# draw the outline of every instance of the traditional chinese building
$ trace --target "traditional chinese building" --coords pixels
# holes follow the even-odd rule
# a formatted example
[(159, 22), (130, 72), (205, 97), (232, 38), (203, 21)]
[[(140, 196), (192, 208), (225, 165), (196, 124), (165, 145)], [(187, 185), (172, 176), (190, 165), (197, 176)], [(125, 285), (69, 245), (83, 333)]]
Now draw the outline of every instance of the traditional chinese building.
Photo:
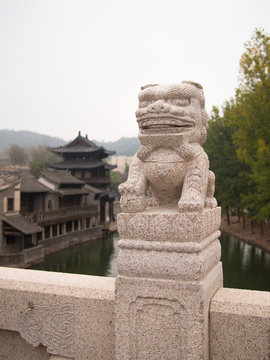
[(26, 248), (31, 247), (37, 244), (38, 235), (41, 235), (43, 228), (20, 214), (21, 208), (20, 176), (6, 172), (0, 172), (0, 264), (8, 264), (9, 259), (15, 262), (20, 261), (21, 255), (26, 255), (21, 253)]
[(50, 167), (59, 170), (69, 170), (72, 175), (83, 182), (95, 187), (105, 189), (110, 183), (109, 171), (115, 167), (114, 165), (110, 165), (103, 161), (105, 159), (109, 156), (115, 154), (115, 151), (106, 150), (102, 146), (98, 146), (93, 142), (88, 139), (87, 134), (85, 138), (79, 133), (77, 137), (69, 143), (64, 146), (50, 148), (51, 151), (60, 156), (63, 160), (59, 162), (51, 164)]
[(68, 171), (48, 169), (41, 172), (38, 181), (31, 174), (0, 172), (0, 265), (9, 265), (28, 266), (43, 259), (45, 254), (73, 245), (101, 237), (102, 229), (99, 218), (99, 196), (101, 191), (84, 183), (71, 175)]
[(110, 184), (110, 171), (117, 166), (108, 164), (103, 160), (110, 156), (116, 152), (108, 150), (101, 146), (97, 146), (94, 142), (90, 141), (87, 136), (83, 137), (80, 132), (79, 132), (77, 137), (69, 143), (64, 146), (50, 148), (50, 150), (61, 157), (62, 161), (50, 164), (51, 168), (59, 170), (68, 170), (74, 177), (88, 185), (100, 190), (99, 196), (100, 204), (99, 208), (100, 212), (100, 223), (106, 226), (110, 221), (114, 221), (114, 206), (113, 206), (115, 194), (106, 189)]

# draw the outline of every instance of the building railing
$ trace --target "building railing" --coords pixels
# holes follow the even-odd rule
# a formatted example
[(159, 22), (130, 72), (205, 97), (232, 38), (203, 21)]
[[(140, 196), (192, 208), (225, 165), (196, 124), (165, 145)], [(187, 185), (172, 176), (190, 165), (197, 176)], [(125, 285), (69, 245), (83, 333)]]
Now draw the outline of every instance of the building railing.
[(67, 221), (68, 220), (81, 217), (86, 217), (96, 215), (98, 214), (98, 205), (87, 205), (67, 207), (56, 210), (45, 211), (35, 212), (24, 212), (20, 214), (25, 217), (31, 221), (39, 224), (44, 225), (48, 223), (55, 222), (63, 220)]
[(85, 182), (89, 184), (109, 184), (110, 182), (110, 178), (108, 176), (98, 177), (94, 177), (94, 176), (89, 178), (85, 177), (76, 177), (80, 180)]

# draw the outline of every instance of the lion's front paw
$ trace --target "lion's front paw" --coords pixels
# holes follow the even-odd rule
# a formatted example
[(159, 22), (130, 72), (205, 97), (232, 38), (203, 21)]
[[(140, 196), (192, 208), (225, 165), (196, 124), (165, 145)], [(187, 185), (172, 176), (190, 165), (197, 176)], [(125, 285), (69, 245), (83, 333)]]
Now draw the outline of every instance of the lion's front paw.
[(180, 201), (178, 203), (178, 211), (181, 212), (199, 212), (203, 210), (203, 204), (201, 200), (202, 199), (191, 198), (189, 199), (180, 199)]
[(118, 190), (121, 195), (126, 194), (130, 194), (137, 193), (138, 190), (136, 185), (138, 185), (132, 181), (127, 181), (119, 185)]
[(212, 208), (216, 208), (217, 206), (217, 201), (214, 197), (212, 198), (207, 198), (206, 201), (206, 207), (212, 209)]
[(146, 199), (144, 193), (143, 195), (129, 194), (123, 194), (120, 199), (120, 206), (123, 212), (134, 212), (143, 211), (146, 207)]

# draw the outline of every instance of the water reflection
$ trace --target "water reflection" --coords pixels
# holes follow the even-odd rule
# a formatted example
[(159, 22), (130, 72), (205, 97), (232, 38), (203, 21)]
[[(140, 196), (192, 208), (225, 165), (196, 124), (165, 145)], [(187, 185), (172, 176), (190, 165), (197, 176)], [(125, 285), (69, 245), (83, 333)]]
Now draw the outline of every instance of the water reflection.
[[(224, 279), (224, 287), (238, 288), (270, 291), (270, 254), (260, 249), (240, 241), (235, 238), (222, 235), (220, 239), (222, 247), (222, 256)], [(119, 250), (117, 246), (117, 242), (119, 238), (117, 232), (104, 236), (103, 239), (84, 244), (49, 255), (42, 264), (36, 265), (34, 269), (84, 274), (115, 277), (117, 273), (116, 261)]]
[(83, 244), (69, 249), (65, 249), (56, 253), (48, 255), (43, 263), (37, 265), (33, 268), (36, 269), (50, 271), (73, 273), (103, 276), (109, 276), (113, 277), (117, 275), (116, 262), (118, 251), (117, 242), (119, 238), (117, 232), (104, 235), (102, 239)]
[(270, 254), (265, 252), (259, 248), (253, 246), (243, 242), (233, 237), (222, 235), (220, 239), (222, 247), (222, 258), (224, 278), (224, 287), (270, 291)]

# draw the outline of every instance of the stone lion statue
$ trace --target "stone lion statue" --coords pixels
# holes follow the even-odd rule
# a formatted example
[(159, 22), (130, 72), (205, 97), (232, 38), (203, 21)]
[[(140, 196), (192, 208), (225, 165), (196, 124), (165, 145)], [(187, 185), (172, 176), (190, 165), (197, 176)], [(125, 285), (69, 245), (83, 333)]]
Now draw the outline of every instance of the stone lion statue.
[(178, 212), (193, 212), (202, 211), (205, 207), (212, 208), (216, 207), (217, 203), (214, 197), (214, 175), (209, 169), (209, 159), (201, 146), (206, 138), (206, 129), (207, 117), (203, 89), (200, 84), (188, 81), (177, 84), (160, 85), (156, 84), (143, 86), (139, 95), (139, 108), (136, 112), (137, 121), (139, 126), (139, 137), (141, 144), (140, 148), (133, 158), (130, 167), (127, 181), (119, 186), (119, 191), (121, 195), (120, 205), (123, 212), (134, 212), (141, 211), (149, 207), (178, 208)]

